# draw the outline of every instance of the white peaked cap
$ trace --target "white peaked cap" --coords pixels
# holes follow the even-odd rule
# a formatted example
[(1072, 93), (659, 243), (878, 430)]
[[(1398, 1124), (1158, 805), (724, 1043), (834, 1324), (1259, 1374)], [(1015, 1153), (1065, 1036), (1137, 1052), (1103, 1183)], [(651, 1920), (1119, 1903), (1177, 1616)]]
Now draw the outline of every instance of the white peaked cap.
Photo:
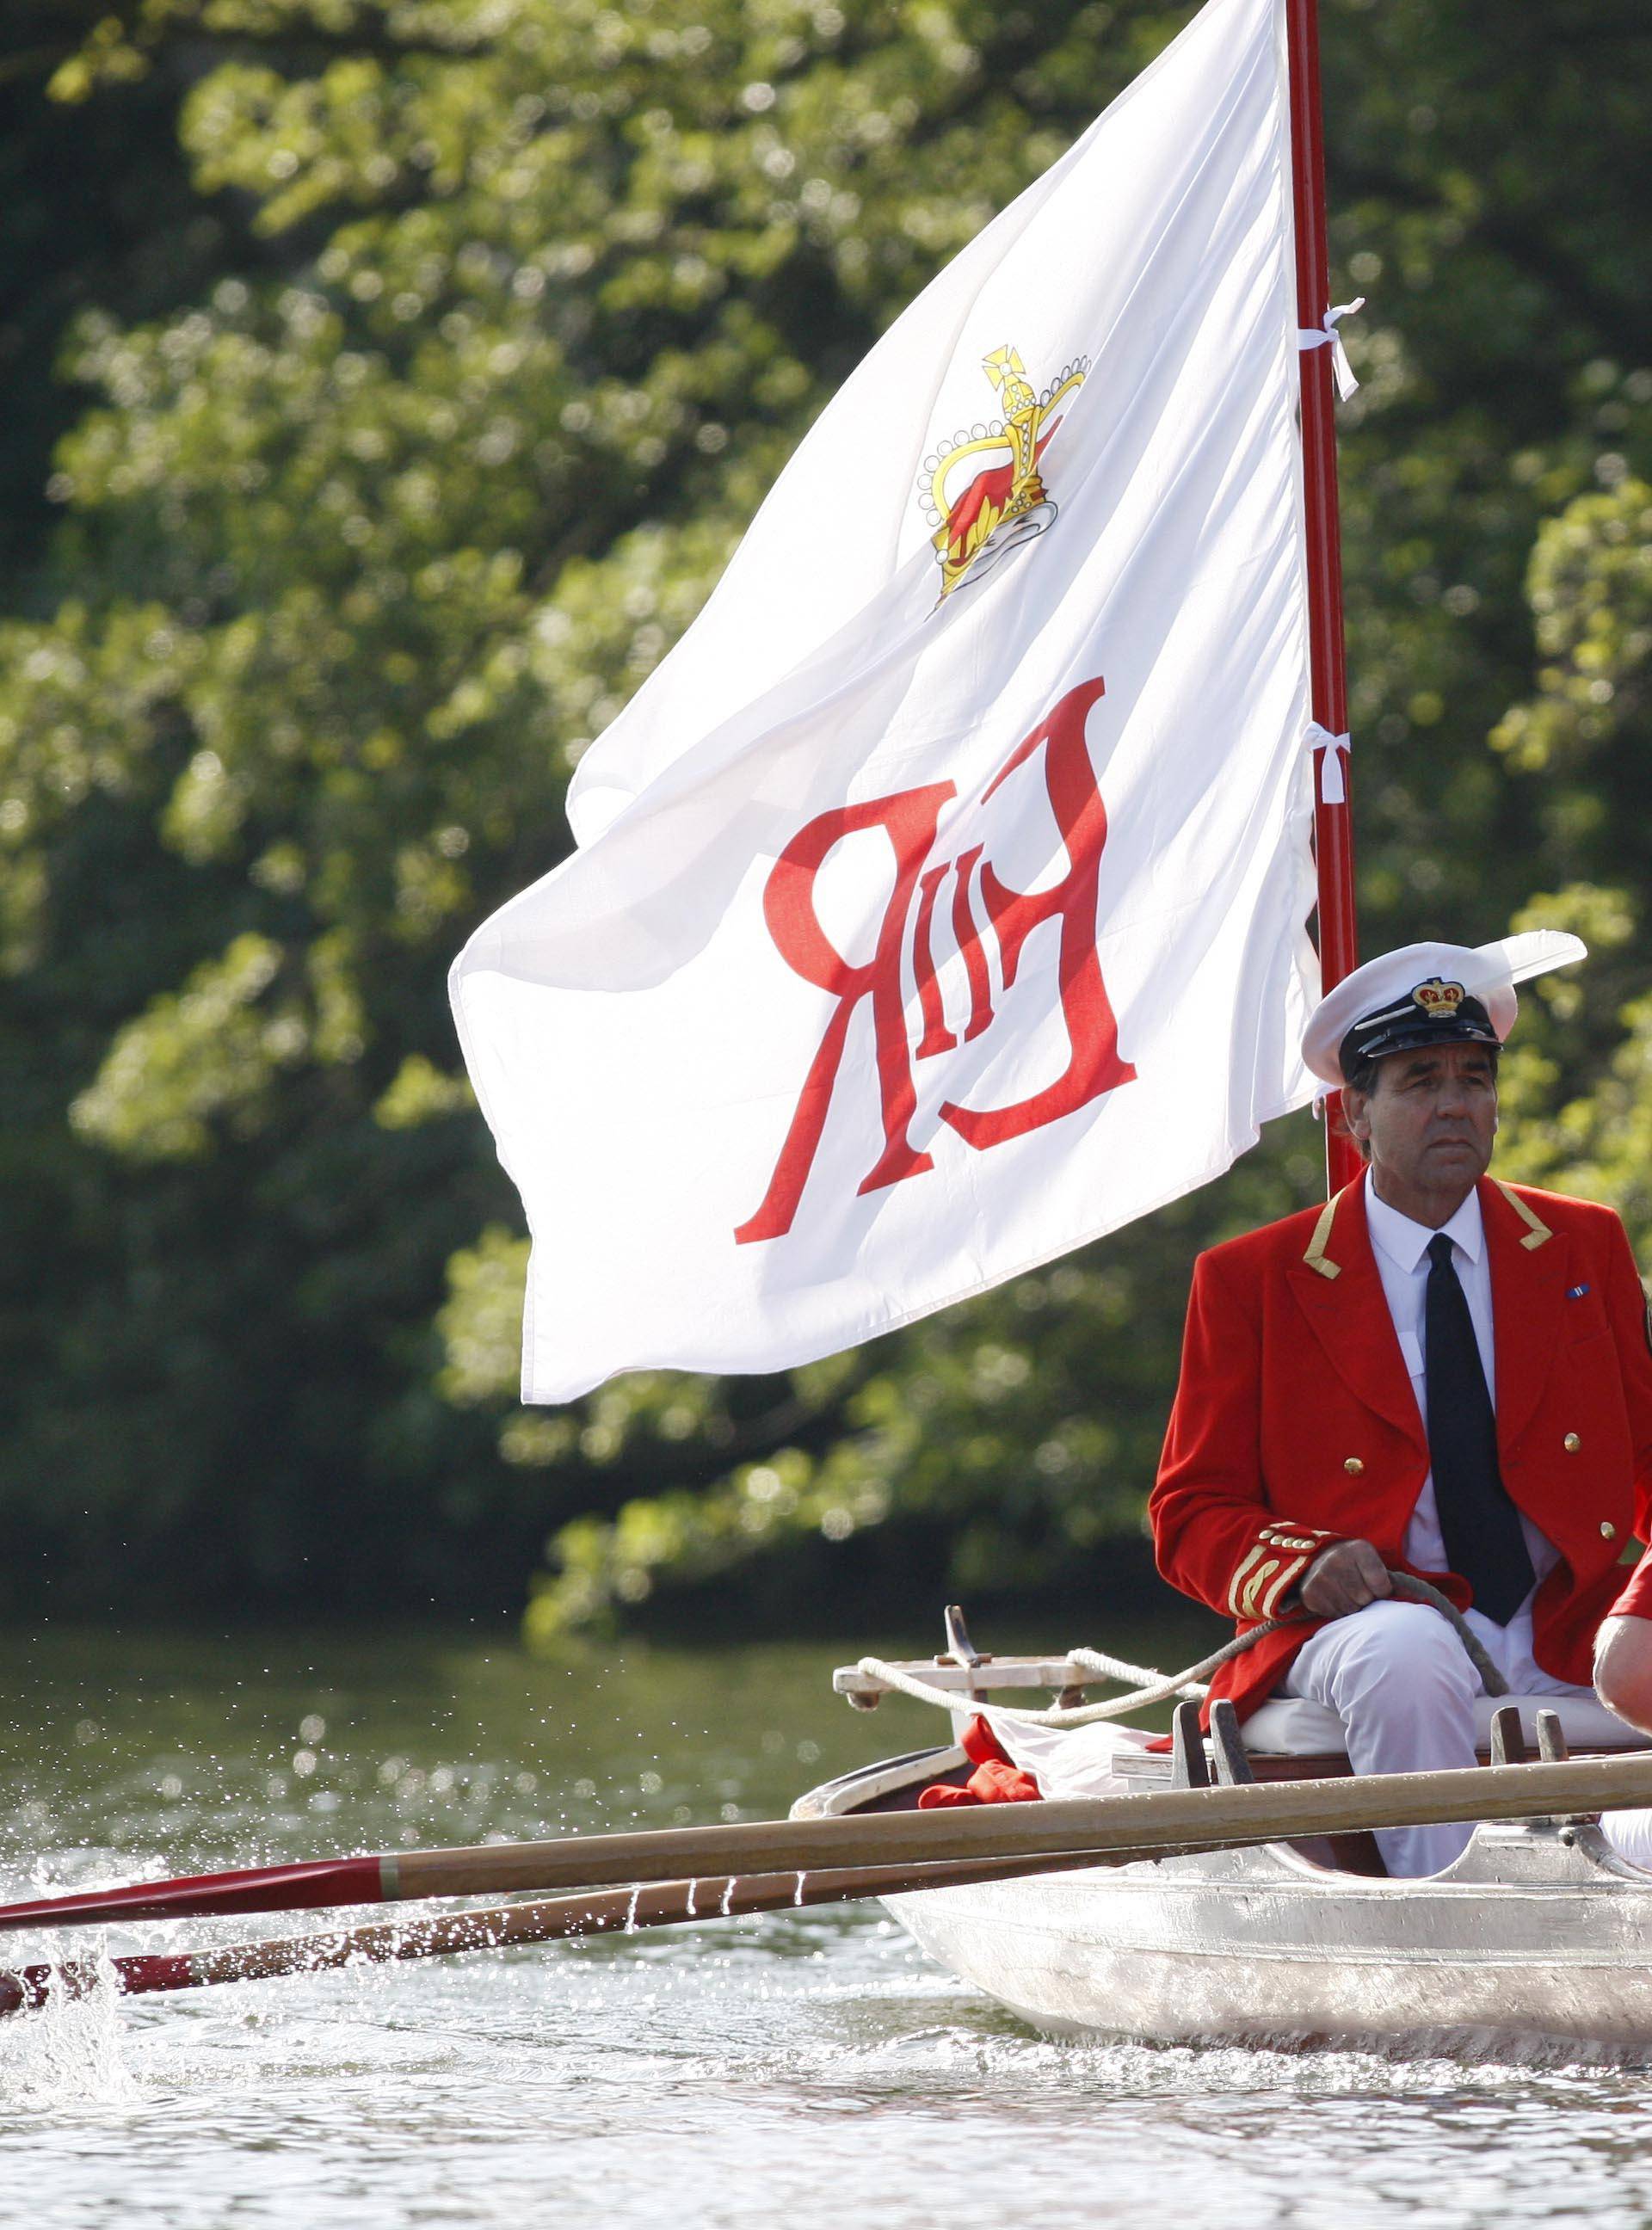
[[(1302, 1050), (1307, 1067), (1325, 1083), (1339, 1087), (1345, 1080), (1339, 1056), (1344, 1041), (1355, 1025), (1391, 1022), (1406, 1046), (1489, 1039), (1485, 1025), (1458, 1015), (1451, 990), (1482, 1006), (1499, 1043), (1507, 1039), (1519, 1011), (1515, 983), (1587, 957), (1584, 941), (1570, 933), (1543, 930), (1516, 934), (1475, 948), (1436, 942), (1413, 944), (1367, 962), (1338, 983), (1316, 1006), (1305, 1029)], [(1373, 1034), (1372, 1049), (1400, 1050), (1379, 1032)], [(1438, 996), (1419, 999), (1416, 994), (1437, 989)]]

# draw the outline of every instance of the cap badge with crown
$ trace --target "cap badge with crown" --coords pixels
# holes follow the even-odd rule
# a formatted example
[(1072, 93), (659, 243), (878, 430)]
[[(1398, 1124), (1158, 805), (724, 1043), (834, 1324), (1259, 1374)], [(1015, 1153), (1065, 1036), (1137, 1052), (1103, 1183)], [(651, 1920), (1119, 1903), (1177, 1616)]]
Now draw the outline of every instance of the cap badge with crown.
[(1416, 986), (1410, 995), (1414, 1002), (1431, 1020), (1455, 1021), (1458, 1009), (1467, 996), (1466, 989), (1461, 983), (1445, 981), (1437, 976)]

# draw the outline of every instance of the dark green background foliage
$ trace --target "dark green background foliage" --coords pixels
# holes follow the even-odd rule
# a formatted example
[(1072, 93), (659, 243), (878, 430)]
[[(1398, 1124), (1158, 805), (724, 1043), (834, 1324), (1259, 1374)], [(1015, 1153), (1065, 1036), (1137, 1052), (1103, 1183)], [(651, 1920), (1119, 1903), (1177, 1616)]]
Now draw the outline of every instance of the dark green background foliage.
[[(1313, 1197), (1320, 1146), (1307, 1117), (1286, 1124), (1225, 1183), (1074, 1259), (852, 1356), (768, 1381), (630, 1378), (562, 1414), (513, 1404), (522, 1254), (516, 1208), (458, 1071), (442, 977), (469, 927), (560, 855), (568, 770), (690, 619), (778, 467), (848, 368), (932, 272), (1049, 162), (1184, 18), (1162, 4), (848, 0), (16, 0), (5, 15), (0, 566), (0, 1583), (15, 1607), (165, 1611), (513, 1606), (555, 1536), (529, 1614), (535, 1638), (641, 1603), (729, 1625), (956, 1587), (974, 1599), (1096, 1595), (1140, 1568), (1139, 1513), (1169, 1397), (1188, 1265), (1198, 1244)], [(1643, 277), (1652, 31), (1629, 0), (1326, 0), (1334, 294), (1371, 297), (1350, 339), (1365, 385), (1341, 415), (1361, 894), (1366, 944), (1552, 921), (1591, 937), (1588, 972), (1546, 983), (1508, 1067), (1506, 1171), (1611, 1196), (1652, 1241), (1647, 666), (1652, 637), (1652, 318)]]

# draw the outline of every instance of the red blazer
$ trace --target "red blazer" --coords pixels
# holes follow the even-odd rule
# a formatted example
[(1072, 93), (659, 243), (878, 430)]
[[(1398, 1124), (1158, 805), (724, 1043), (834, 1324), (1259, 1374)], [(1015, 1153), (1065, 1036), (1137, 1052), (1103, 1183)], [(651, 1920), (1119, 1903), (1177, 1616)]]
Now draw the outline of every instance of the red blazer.
[[(1235, 1617), (1241, 1633), (1285, 1609), (1312, 1559), (1335, 1540), (1363, 1537), (1398, 1569), (1408, 1522), (1429, 1468), (1429, 1446), (1371, 1249), (1363, 1178), (1320, 1208), (1307, 1210), (1204, 1254), (1195, 1266), (1178, 1386), (1150, 1512), (1159, 1571), (1181, 1590)], [(1499, 1460), (1507, 1492), (1560, 1551), (1533, 1604), (1534, 1655), (1553, 1676), (1586, 1685), (1595, 1633), (1623, 1582), (1618, 1562), (1632, 1535), (1646, 1538), (1652, 1503), (1652, 1324), (1626, 1234), (1612, 1210), (1483, 1177), (1478, 1188), (1487, 1242), (1493, 1299)], [(1231, 1695), (1242, 1717), (1265, 1699), (1319, 1621), (1302, 1619), (1221, 1669), (1211, 1692)], [(1472, 1590), (1458, 1575), (1427, 1574), (1462, 1608)]]

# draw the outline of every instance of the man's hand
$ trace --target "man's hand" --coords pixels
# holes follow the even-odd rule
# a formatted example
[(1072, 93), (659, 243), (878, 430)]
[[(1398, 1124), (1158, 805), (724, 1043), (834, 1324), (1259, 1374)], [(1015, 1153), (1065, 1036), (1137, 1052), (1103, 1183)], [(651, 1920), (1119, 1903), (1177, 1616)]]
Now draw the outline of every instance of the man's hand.
[(1391, 1596), (1392, 1586), (1382, 1558), (1372, 1544), (1362, 1538), (1338, 1543), (1320, 1554), (1311, 1565), (1299, 1586), (1298, 1594), (1303, 1608), (1317, 1616), (1333, 1619), (1357, 1613), (1373, 1602)]

